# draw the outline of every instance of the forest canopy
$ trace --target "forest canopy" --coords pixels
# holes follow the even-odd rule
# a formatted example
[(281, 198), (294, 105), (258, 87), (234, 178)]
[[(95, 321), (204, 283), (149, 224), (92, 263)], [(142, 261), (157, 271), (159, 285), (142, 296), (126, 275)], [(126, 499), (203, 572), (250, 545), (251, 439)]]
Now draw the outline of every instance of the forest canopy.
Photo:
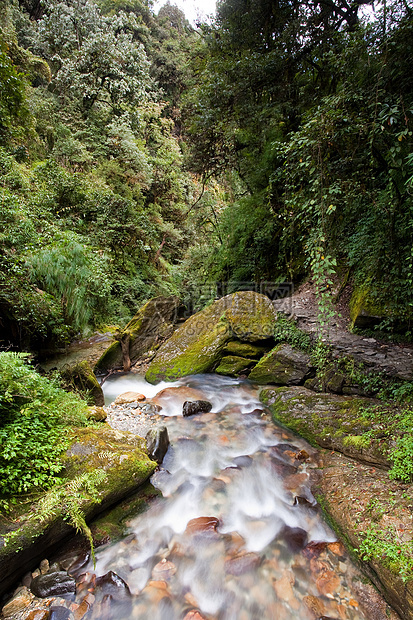
[(412, 120), (413, 8), (410, 0), (384, 2), (305, 0), (220, 0), (215, 20), (192, 27), (178, 8), (168, 3), (156, 15), (147, 0), (66, 0), (42, 3), (38, 0), (1, 0), (0, 71), (0, 189), (1, 211), (0, 306), (2, 338), (21, 348), (47, 348), (108, 323), (124, 323), (144, 300), (163, 292), (174, 292), (200, 306), (217, 294), (211, 283), (224, 282), (227, 290), (235, 290), (240, 282), (299, 281), (310, 275), (326, 304), (331, 279), (348, 277), (389, 318), (411, 319), (413, 299), (413, 186)]

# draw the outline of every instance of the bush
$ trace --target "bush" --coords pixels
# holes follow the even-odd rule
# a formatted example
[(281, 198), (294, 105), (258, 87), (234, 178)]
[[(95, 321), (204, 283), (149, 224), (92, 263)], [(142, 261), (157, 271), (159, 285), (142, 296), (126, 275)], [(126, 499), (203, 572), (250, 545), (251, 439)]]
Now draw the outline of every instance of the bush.
[(53, 381), (41, 376), (26, 363), (27, 354), (4, 352), (0, 354), (0, 498), (37, 489), (47, 489), (55, 483), (63, 467), (59, 457), (67, 447), (69, 440), (68, 431), (71, 424), (82, 425), (86, 423), (86, 404), (73, 394), (66, 393)]

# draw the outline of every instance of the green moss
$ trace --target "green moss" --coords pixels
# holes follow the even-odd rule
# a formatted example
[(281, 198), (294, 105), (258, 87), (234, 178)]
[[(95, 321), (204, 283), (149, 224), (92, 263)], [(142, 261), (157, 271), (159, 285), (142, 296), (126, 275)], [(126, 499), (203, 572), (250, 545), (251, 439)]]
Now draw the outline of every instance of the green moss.
[(251, 368), (257, 361), (241, 357), (231, 356), (226, 356), (221, 358), (219, 365), (215, 371), (217, 374), (221, 374), (231, 376), (236, 376), (242, 371), (246, 369)]
[(268, 350), (270, 347), (263, 345), (248, 343), (237, 340), (232, 340), (227, 343), (223, 351), (223, 355), (230, 355), (243, 358), (254, 359), (258, 359), (268, 352)]
[(119, 341), (114, 341), (108, 348), (99, 359), (95, 365), (95, 372), (106, 372), (111, 369), (122, 368), (123, 359), (122, 354), (121, 346)]
[(295, 351), (290, 345), (280, 344), (274, 348), (260, 360), (253, 370), (250, 375), (250, 380), (259, 384), (266, 384), (291, 385), (300, 383), (308, 372), (310, 360), (308, 355), (299, 351)]

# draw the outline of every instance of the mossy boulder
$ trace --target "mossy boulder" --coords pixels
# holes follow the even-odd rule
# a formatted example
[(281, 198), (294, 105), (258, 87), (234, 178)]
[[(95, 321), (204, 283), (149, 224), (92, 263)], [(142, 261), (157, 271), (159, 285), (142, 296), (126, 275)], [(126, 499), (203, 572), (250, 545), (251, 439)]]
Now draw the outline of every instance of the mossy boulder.
[(95, 405), (100, 407), (104, 405), (104, 397), (102, 389), (88, 361), (84, 360), (71, 366), (67, 366), (61, 370), (61, 375), (69, 389), (79, 391), (87, 396), (88, 399)]
[(236, 339), (248, 342), (254, 342), (268, 339), (273, 333), (275, 322), (275, 314), (271, 301), (265, 296), (249, 291), (245, 291), (229, 295), (217, 301), (202, 311), (197, 313), (188, 319), (180, 328), (176, 330), (170, 339), (161, 346), (146, 374), (146, 380), (153, 384), (161, 380), (173, 380), (186, 375), (208, 372), (214, 369), (218, 364), (224, 348), (228, 341)]
[(260, 384), (297, 385), (304, 381), (306, 377), (310, 374), (312, 369), (309, 355), (301, 351), (295, 349), (287, 344), (282, 344), (277, 346), (261, 359), (251, 372), (249, 377), (251, 381)]
[(123, 368), (127, 369), (149, 351), (173, 333), (175, 323), (177, 319), (180, 302), (176, 296), (165, 297), (159, 296), (148, 301), (117, 336), (117, 341), (112, 344), (97, 362), (95, 368), (96, 372), (106, 372), (113, 369)]
[(255, 343), (243, 342), (239, 340), (230, 340), (226, 345), (223, 351), (223, 356), (235, 356), (243, 358), (253, 359), (255, 360), (260, 358), (271, 349), (274, 343), (271, 344), (271, 340), (267, 343)]
[(236, 376), (240, 373), (249, 369), (256, 364), (256, 360), (252, 360), (247, 358), (234, 356), (225, 356), (221, 358), (219, 365), (216, 369), (215, 373), (230, 376)]
[[(129, 433), (116, 431), (105, 425), (99, 429), (91, 428), (78, 429), (74, 435), (72, 443), (64, 458), (66, 484), (80, 480), (83, 475), (102, 472), (102, 479), (96, 484), (96, 494), (93, 496), (83, 490), (81, 494), (80, 507), (88, 521), (133, 492), (145, 482), (153, 472), (157, 464), (148, 457), (144, 439)], [(55, 551), (62, 541), (74, 534), (74, 529), (66, 520), (68, 515), (63, 501), (54, 504), (55, 490), (51, 490), (25, 508), (26, 512), (20, 511), (10, 518), (0, 520), (0, 595), (8, 591), (23, 573), (33, 569), (46, 555)], [(51, 506), (46, 513), (43, 507), (45, 499)], [(67, 494), (63, 486), (63, 496), (72, 492), (68, 489)]]
[(340, 396), (326, 393), (315, 393), (301, 386), (297, 387), (268, 388), (262, 390), (260, 396), (263, 403), (267, 405), (276, 419), (308, 440), (312, 445), (340, 452), (345, 455), (373, 465), (389, 468), (391, 464), (388, 456), (391, 446), (384, 440), (380, 423), (375, 424), (369, 416), (362, 415), (365, 411), (377, 404), (373, 399)]

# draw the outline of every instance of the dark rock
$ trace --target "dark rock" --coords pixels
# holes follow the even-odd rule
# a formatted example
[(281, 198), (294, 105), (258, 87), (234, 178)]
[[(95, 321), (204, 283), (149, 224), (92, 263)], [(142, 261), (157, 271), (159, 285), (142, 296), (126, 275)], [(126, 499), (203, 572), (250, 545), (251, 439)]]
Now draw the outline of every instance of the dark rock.
[(327, 548), (327, 542), (316, 542), (314, 541), (307, 544), (303, 550), (303, 555), (309, 559), (315, 559), (319, 557)]
[(61, 606), (52, 606), (51, 608), (50, 606), (49, 620), (73, 620), (74, 617), (71, 611), (65, 607)]
[(308, 538), (306, 531), (300, 528), (292, 528), (287, 525), (285, 525), (280, 532), (279, 537), (283, 539), (286, 543), (288, 547), (293, 553), (297, 553), (306, 547)]
[(100, 589), (105, 595), (111, 595), (115, 599), (122, 599), (129, 598), (131, 595), (129, 587), (125, 581), (115, 573), (113, 571), (109, 571), (109, 572), (102, 576), (96, 579), (96, 590)]
[(212, 408), (212, 404), (210, 402), (203, 400), (198, 400), (196, 401), (188, 401), (184, 402), (183, 406), (183, 410), (182, 412), (184, 417), (188, 417), (200, 413), (206, 413), (210, 412)]
[[(70, 574), (75, 575), (89, 562), (90, 558), (90, 552), (85, 551), (80, 553), (75, 560), (70, 563), (68, 568), (66, 569)], [(61, 562), (62, 567), (66, 567)]]
[(146, 435), (146, 444), (149, 457), (154, 460), (159, 464), (162, 462), (167, 451), (169, 446), (169, 440), (168, 431), (165, 426), (161, 426), (161, 427), (150, 429)]
[(246, 455), (242, 455), (233, 459), (234, 464), (238, 467), (242, 468), (243, 467), (249, 467), (253, 464), (253, 460), (250, 456)]
[(39, 598), (45, 598), (51, 596), (55, 596), (59, 595), (62, 596), (74, 594), (76, 591), (76, 584), (75, 579), (66, 572), (60, 571), (61, 572), (49, 573), (44, 575), (40, 575), (33, 580), (30, 587), (32, 593)]

